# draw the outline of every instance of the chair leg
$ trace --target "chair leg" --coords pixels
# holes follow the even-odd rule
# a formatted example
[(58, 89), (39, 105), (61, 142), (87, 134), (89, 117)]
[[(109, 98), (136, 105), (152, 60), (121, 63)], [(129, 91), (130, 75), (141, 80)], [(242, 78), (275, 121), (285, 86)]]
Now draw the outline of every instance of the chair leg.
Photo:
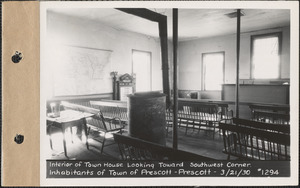
[(167, 124), (166, 131), (166, 138), (168, 138), (168, 126)]
[(53, 136), (49, 135), (50, 139), (50, 146), (51, 150), (53, 150), (52, 137)]
[(227, 159), (228, 160), (230, 160), (230, 154), (228, 154)]
[(188, 121), (186, 125), (185, 135), (187, 135), (188, 123)]
[(105, 135), (106, 137), (106, 131), (104, 134), (104, 138), (102, 143), (101, 152), (100, 152), (102, 155), (104, 147), (106, 138)]
[(213, 141), (215, 137), (215, 124), (213, 123), (210, 124), (213, 126)]
[(87, 131), (87, 135), (91, 134), (90, 133), (91, 127), (88, 127)]

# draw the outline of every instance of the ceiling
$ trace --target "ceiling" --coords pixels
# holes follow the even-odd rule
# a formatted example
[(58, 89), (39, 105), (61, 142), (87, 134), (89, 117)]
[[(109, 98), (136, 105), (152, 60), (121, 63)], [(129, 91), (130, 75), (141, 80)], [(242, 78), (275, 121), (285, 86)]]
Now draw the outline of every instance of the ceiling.
[[(237, 11), (234, 9), (178, 9), (178, 36), (180, 41), (223, 35), (227, 35), (236, 33), (236, 18), (229, 18), (226, 14)], [(159, 37), (158, 28), (158, 24), (147, 20), (115, 9), (105, 8), (75, 8), (63, 9), (51, 9), (52, 12), (79, 18), (84, 19), (92, 20), (111, 27), (122, 30), (126, 30), (155, 37)], [(287, 9), (243, 9), (242, 12), (246, 15), (241, 17), (241, 32), (247, 32), (272, 28), (276, 28), (290, 25), (290, 11)], [(172, 38), (172, 9), (151, 9), (151, 10), (167, 16), (168, 28), (168, 37)]]

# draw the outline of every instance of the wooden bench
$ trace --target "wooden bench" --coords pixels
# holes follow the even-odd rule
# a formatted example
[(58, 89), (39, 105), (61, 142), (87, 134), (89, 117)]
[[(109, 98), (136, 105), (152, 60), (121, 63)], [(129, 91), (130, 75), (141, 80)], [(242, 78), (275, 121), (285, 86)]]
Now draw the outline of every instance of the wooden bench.
[(218, 129), (218, 124), (223, 118), (226, 119), (232, 119), (230, 118), (222, 115), (222, 111), (218, 105), (213, 103), (207, 102), (198, 102), (182, 101), (178, 101), (178, 110), (179, 126), (184, 126), (186, 129), (186, 135), (188, 129), (191, 128), (194, 130), (198, 130), (198, 131), (202, 130), (209, 131), (213, 133), (213, 138), (214, 138), (216, 130), (217, 127)]
[(108, 100), (110, 101), (90, 101), (90, 103), (92, 107), (100, 109), (100, 110), (102, 114), (105, 119), (118, 119), (123, 123), (127, 125), (128, 123), (127, 106), (127, 102)]
[(255, 111), (251, 114), (253, 114), (253, 120), (258, 121), (265, 122), (265, 123), (282, 124), (290, 124), (290, 116), (289, 114), (285, 114), (273, 112), (259, 111)]
[[(112, 144), (109, 144), (105, 145), (106, 138), (106, 134), (109, 133), (113, 133), (118, 132), (122, 133), (124, 126), (119, 118), (115, 118), (105, 119), (103, 115), (99, 109), (92, 108), (63, 101), (61, 103), (65, 109), (70, 109), (79, 111), (83, 112), (87, 112), (95, 114), (93, 117), (89, 118), (86, 119), (88, 128), (88, 135), (92, 134), (92, 131), (98, 133), (93, 135), (95, 136), (92, 138), (102, 143), (100, 150), (102, 155), (105, 146), (108, 146)], [(103, 135), (100, 135), (99, 132), (103, 133)]]
[(289, 105), (276, 105), (256, 104), (250, 104), (249, 107), (251, 111), (251, 119), (256, 121), (260, 121), (270, 123), (285, 124), (289, 124), (290, 120), (290, 109)]
[(204, 104), (214, 104), (218, 105), (218, 110), (221, 115), (222, 115), (222, 119), (226, 119), (230, 120), (233, 116), (233, 110), (229, 109), (229, 104), (228, 102), (220, 101), (203, 100), (187, 99), (178, 99), (179, 104), (180, 103), (184, 103), (199, 104), (199, 105)]
[(180, 150), (175, 150), (175, 149), (160, 145), (150, 142), (136, 138), (128, 136), (118, 134), (114, 134), (114, 139), (116, 143), (118, 143), (120, 153), (122, 160), (161, 160), (184, 161), (212, 161), (213, 159), (195, 154), (188, 152)]
[(228, 161), (230, 158), (230, 156), (234, 156), (240, 159), (249, 160), (290, 160), (290, 125), (272, 124), (266, 123), (249, 120), (233, 118), (233, 123), (231, 124), (220, 122), (219, 126), (223, 134), (224, 148), (223, 152), (228, 154)]
[(261, 111), (274, 112), (284, 114), (288, 114), (290, 113), (290, 109), (289, 105), (283, 105), (267, 104), (250, 104), (249, 107), (251, 111)]

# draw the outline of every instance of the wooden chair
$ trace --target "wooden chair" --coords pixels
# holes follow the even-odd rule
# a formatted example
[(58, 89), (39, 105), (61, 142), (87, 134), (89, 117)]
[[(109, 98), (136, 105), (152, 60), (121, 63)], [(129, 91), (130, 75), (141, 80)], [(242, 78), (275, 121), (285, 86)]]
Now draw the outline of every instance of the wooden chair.
[(118, 134), (114, 134), (114, 139), (118, 144), (120, 153), (122, 160), (130, 161), (133, 160), (160, 160), (183, 161), (212, 161), (213, 159), (181, 150), (175, 150), (175, 149), (160, 145), (150, 142), (136, 138), (128, 136)]
[(233, 124), (230, 124), (221, 122), (219, 126), (223, 134), (224, 148), (223, 152), (228, 154), (228, 161), (230, 158), (230, 156), (234, 156), (240, 159), (245, 160), (290, 160), (290, 129), (289, 125), (271, 124), (243, 119), (239, 119), (233, 118)]
[(108, 120), (117, 118), (123, 123), (126, 125), (128, 124), (127, 105), (128, 104), (123, 102), (117, 101), (90, 101), (91, 106), (99, 109), (102, 113), (104, 118)]
[(114, 143), (109, 144), (105, 145), (106, 137), (107, 133), (118, 133), (122, 134), (124, 127), (124, 126), (118, 118), (109, 119), (105, 119), (102, 113), (101, 112), (92, 118), (87, 120), (87, 122), (89, 126), (88, 130), (88, 134), (91, 134), (91, 131), (94, 131), (103, 133), (103, 135), (98, 135), (100, 134), (95, 135), (93, 139), (102, 143), (101, 149), (100, 150), (102, 155), (105, 146), (108, 146), (114, 144)]

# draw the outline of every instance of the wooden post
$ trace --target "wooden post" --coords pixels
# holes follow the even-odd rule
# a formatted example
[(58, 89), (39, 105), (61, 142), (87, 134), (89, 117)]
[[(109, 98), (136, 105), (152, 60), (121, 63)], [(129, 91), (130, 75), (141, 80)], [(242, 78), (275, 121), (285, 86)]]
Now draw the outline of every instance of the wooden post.
[(116, 8), (116, 9), (127, 13), (130, 14), (155, 22), (157, 22), (159, 27), (159, 32), (161, 47), (162, 68), (163, 86), (163, 93), (167, 95), (166, 98), (167, 108), (168, 106), (169, 108), (171, 99), (170, 98), (169, 76), (168, 55), (168, 46), (167, 25), (167, 17), (163, 15), (144, 8)]
[(166, 94), (166, 102), (168, 108), (170, 105), (170, 100), (171, 102), (170, 96), (169, 77), (168, 55), (168, 45), (167, 26), (167, 17), (162, 17), (159, 23), (159, 33), (161, 45), (161, 49), (162, 67), (163, 87), (163, 93)]
[(178, 115), (178, 97), (177, 78), (177, 57), (178, 31), (178, 9), (173, 9), (173, 148), (176, 149), (178, 148), (177, 133)]
[(237, 27), (236, 44), (236, 99), (235, 104), (236, 118), (239, 118), (239, 65), (240, 49), (240, 16), (241, 10), (239, 9), (237, 9)]

